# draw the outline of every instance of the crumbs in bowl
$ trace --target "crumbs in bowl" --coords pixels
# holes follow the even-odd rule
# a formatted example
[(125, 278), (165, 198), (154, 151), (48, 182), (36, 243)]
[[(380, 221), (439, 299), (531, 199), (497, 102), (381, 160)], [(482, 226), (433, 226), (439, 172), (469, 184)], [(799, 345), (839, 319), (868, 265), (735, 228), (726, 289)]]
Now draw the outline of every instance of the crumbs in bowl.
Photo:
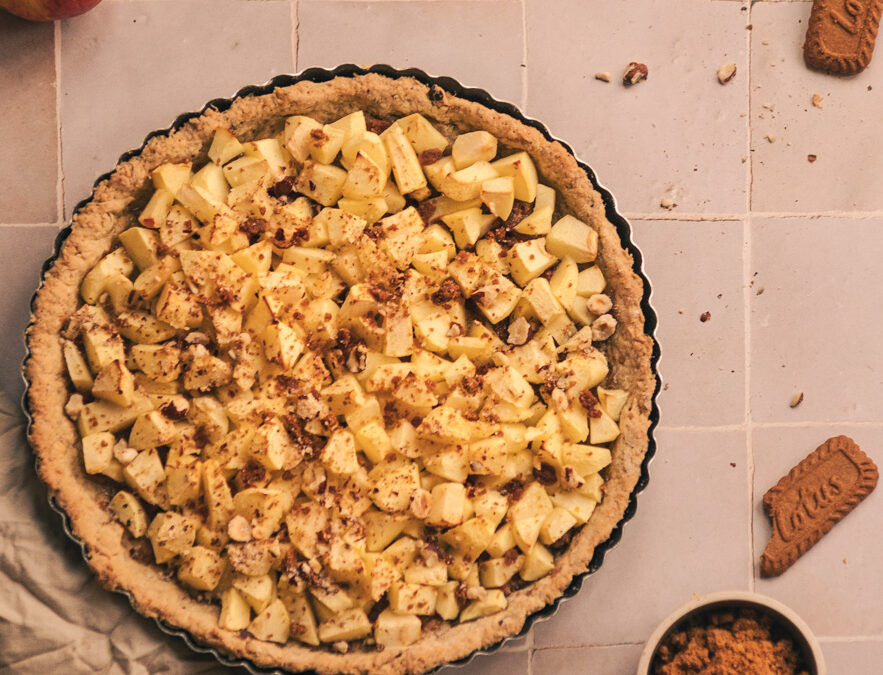
[(656, 651), (651, 668), (652, 675), (724, 675), (732, 673), (756, 673), (766, 675), (809, 675), (798, 648), (770, 616), (752, 609), (724, 609), (692, 617), (676, 627)]

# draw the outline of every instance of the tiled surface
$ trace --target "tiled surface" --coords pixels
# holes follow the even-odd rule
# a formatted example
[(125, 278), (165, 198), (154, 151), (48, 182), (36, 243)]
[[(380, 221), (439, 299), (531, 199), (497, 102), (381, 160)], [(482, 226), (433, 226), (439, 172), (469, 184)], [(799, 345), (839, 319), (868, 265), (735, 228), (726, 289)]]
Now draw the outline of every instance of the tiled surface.
[(52, 26), (27, 23), (0, 11), (0, 121), (0, 223), (40, 223), (55, 222), (57, 215), (58, 147), (56, 104), (54, 33)]
[(300, 0), (298, 12), (299, 27), (298, 64), (299, 70), (314, 66), (332, 67), (344, 63), (363, 65), (382, 63), (401, 68), (418, 67), (433, 75), (451, 75), (467, 86), (480, 86), (499, 98), (519, 105), (522, 100), (523, 31), (521, 2), (517, 0), (464, 0), (449, 2), (339, 2), (332, 0)]
[[(752, 283), (751, 298), (752, 418), (761, 422), (842, 421), (880, 421), (881, 374), (878, 360), (868, 355), (880, 354), (877, 309), (883, 305), (883, 286), (869, 272), (877, 268), (883, 255), (882, 220), (818, 219), (753, 219), (751, 250)], [(804, 401), (794, 410), (788, 405), (794, 393), (804, 391)]]
[[(749, 553), (747, 474), (744, 431), (662, 431), (658, 435), (658, 450), (650, 469), (652, 478), (647, 489), (640, 495), (636, 517), (625, 526), (622, 541), (607, 554), (600, 571), (586, 578), (581, 593), (564, 603), (553, 619), (535, 626), (535, 646), (596, 645), (642, 642), (665, 616), (696, 594), (726, 589), (747, 589), (752, 574)], [(713, 550), (713, 565), (708, 558)]]
[[(854, 77), (837, 78), (809, 70), (803, 64), (802, 47), (811, 5), (806, 2), (784, 2), (775, 4), (761, 3), (753, 9), (751, 114), (753, 131), (752, 146), (753, 175), (752, 208), (757, 211), (792, 212), (847, 211), (883, 211), (883, 177), (878, 170), (857, 180), (857, 176), (879, 164), (879, 137), (883, 92), (879, 63)], [(822, 97), (822, 109), (812, 106), (813, 93)], [(769, 144), (766, 135), (776, 136), (775, 143)], [(817, 161), (810, 163), (806, 157), (812, 153)]]
[[(601, 182), (614, 192), (623, 211), (630, 213), (659, 213), (661, 198), (671, 196), (680, 212), (743, 213), (747, 198), (744, 159), (747, 155), (747, 16), (736, 2), (645, 0), (638, 2), (568, 0), (556, 3), (554, 13), (542, 2), (528, 2), (528, 76), (527, 113), (546, 122), (553, 133), (567, 140), (581, 157), (593, 165)], [(644, 62), (650, 72), (647, 80), (627, 89), (620, 85), (623, 72), (630, 61)], [(736, 78), (723, 87), (716, 78), (717, 68), (726, 63), (737, 63)], [(614, 79), (608, 84), (594, 79), (595, 72), (609, 71)]]
[[(874, 493), (781, 578), (760, 580), (754, 566), (770, 532), (759, 498), (785, 471), (830, 435), (849, 433), (881, 463), (883, 394), (879, 342), (883, 296), (877, 270), (883, 249), (883, 127), (880, 123), (883, 70), (879, 56), (864, 74), (838, 79), (806, 70), (800, 52), (809, 2), (558, 0), (357, 0), (106, 0), (92, 12), (56, 25), (29, 25), (0, 13), (0, 273), (3, 284), (0, 434), (22, 434), (14, 404), (20, 395), (21, 335), (39, 267), (64, 216), (58, 209), (61, 174), (65, 214), (88, 193), (92, 181), (153, 129), (167, 125), (178, 114), (284, 71), (349, 62), (416, 66), (486, 88), (543, 121), (592, 165), (632, 221), (653, 284), (663, 358), (659, 449), (636, 515), (598, 573), (554, 617), (499, 653), (444, 672), (520, 675), (632, 673), (643, 643), (657, 621), (698, 592), (751, 587), (794, 606), (821, 638), (831, 674), (876, 675), (883, 657), (879, 530), (883, 515), (879, 493)], [(62, 537), (30, 470), (30, 457), (19, 438), (14, 455), (0, 458), (0, 537), (21, 540), (16, 556), (0, 559), (0, 586), (13, 578), (21, 584), (16, 593), (46, 598), (50, 609), (38, 634), (17, 631), (16, 596), (0, 597), (0, 634), (15, 644), (0, 653), (0, 666), (18, 673), (103, 671), (113, 659), (125, 672), (226, 672), (131, 613), (125, 602), (100, 590), (80, 565), (78, 551)], [(651, 77), (630, 89), (619, 84), (624, 67), (633, 59), (648, 64)], [(71, 612), (54, 601), (66, 594), (90, 597), (89, 611)], [(736, 79), (721, 87), (714, 74), (727, 61), (738, 64)], [(28, 559), (44, 560), (42, 577), (29, 572)], [(806, 393), (799, 408), (787, 406), (796, 391)], [(600, 70), (612, 73), (611, 84), (593, 79)], [(821, 110), (810, 105), (813, 92), (824, 97)], [(659, 205), (664, 196), (677, 203), (669, 212)], [(68, 581), (46, 587), (68, 570)]]
[(123, 152), (139, 147), (149, 131), (167, 127), (178, 114), (198, 109), (210, 99), (230, 96), (245, 84), (258, 84), (294, 68), (290, 3), (277, 0), (246, 2), (238, 0), (176, 0), (174, 5), (142, 0), (130, 2), (104, 2), (89, 13), (61, 23), (61, 96), (65, 213), (68, 217), (75, 204), (89, 195), (94, 179), (112, 167)]
[[(664, 386), (659, 398), (663, 424), (669, 426), (712, 426), (742, 424), (745, 420), (745, 376), (743, 280), (743, 224), (738, 221), (702, 221), (644, 220), (634, 222), (634, 239), (644, 254), (645, 270), (655, 289), (678, 289), (678, 293), (655, 292), (652, 302), (659, 316), (658, 337), (664, 348), (660, 365)], [(710, 396), (715, 402), (714, 406), (706, 405)], [(710, 318), (701, 321), (707, 311)]]

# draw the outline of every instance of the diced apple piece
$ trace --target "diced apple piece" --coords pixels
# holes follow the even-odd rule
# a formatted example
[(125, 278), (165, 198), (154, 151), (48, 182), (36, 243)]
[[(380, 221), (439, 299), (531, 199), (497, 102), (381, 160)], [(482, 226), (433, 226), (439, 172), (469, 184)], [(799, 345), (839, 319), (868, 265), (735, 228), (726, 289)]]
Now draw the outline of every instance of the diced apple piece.
[(537, 540), (543, 523), (553, 509), (553, 505), (544, 488), (538, 483), (531, 483), (517, 501), (513, 503), (508, 512), (507, 517), (511, 525), (516, 542), (523, 552), (528, 552)]
[(95, 304), (105, 289), (108, 280), (116, 274), (129, 275), (134, 271), (135, 266), (125, 248), (117, 248), (99, 261), (89, 272), (85, 277), (80, 288), (80, 293), (84, 301), (90, 304)]
[(123, 476), (126, 483), (135, 490), (141, 498), (153, 504), (158, 504), (163, 498), (160, 489), (165, 480), (165, 474), (163, 466), (158, 454), (155, 449), (151, 448), (141, 452), (128, 464), (123, 468)]
[(325, 206), (332, 206), (338, 201), (342, 194), (342, 190), (347, 178), (347, 172), (340, 168), (332, 165), (322, 164), (307, 160), (297, 178), (295, 186), (298, 191)]
[(342, 188), (342, 193), (345, 197), (353, 199), (365, 199), (380, 196), (386, 181), (387, 174), (385, 173), (384, 168), (380, 166), (366, 154), (358, 152), (348, 172), (346, 181)]
[[(157, 250), (164, 224), (160, 224), (160, 235), (159, 237), (155, 231), (140, 227), (130, 227), (118, 235), (118, 239), (125, 249), (131, 259), (141, 271), (158, 262)], [(173, 205), (170, 214), (181, 208), (177, 205)]]
[(187, 455), (176, 457), (170, 455), (165, 466), (166, 476), (166, 485), (170, 503), (174, 506), (181, 506), (199, 500), (202, 475), (202, 463), (197, 456)]
[(482, 214), (479, 208), (471, 208), (448, 214), (441, 219), (449, 227), (459, 248), (466, 249), (471, 247), (490, 230), (497, 217), (492, 214)]
[(510, 523), (505, 523), (496, 531), (486, 549), (489, 555), (499, 558), (517, 545), (512, 531), (512, 527)]
[(342, 612), (320, 623), (318, 629), (319, 641), (327, 643), (357, 640), (371, 634), (372, 624), (363, 610), (354, 608)]
[(564, 316), (564, 310), (552, 291), (549, 282), (543, 278), (535, 278), (527, 284), (522, 294), (522, 301), (527, 309), (545, 325), (548, 325), (558, 317)]
[(373, 468), (369, 474), (369, 479), (371, 486), (369, 493), (371, 499), (379, 509), (390, 512), (403, 511), (409, 508), (412, 495), (420, 486), (418, 465), (412, 462), (396, 460), (392, 462), (379, 464)]
[(393, 175), (398, 188), (403, 196), (427, 186), (427, 181), (415, 151), (400, 125), (391, 125), (381, 136), (390, 159)]
[(168, 255), (158, 260), (154, 265), (143, 270), (134, 281), (134, 291), (143, 299), (148, 300), (152, 298), (161, 291), (163, 286), (173, 274), (181, 268), (181, 264), (178, 258), (172, 255)]
[(375, 621), (374, 636), (377, 644), (392, 648), (403, 647), (416, 642), (422, 635), (422, 626), (420, 618), (414, 614), (400, 613), (387, 609), (380, 613)]
[(356, 472), (359, 468), (354, 437), (352, 433), (345, 429), (338, 429), (333, 432), (320, 454), (320, 459), (330, 472), (338, 474), (350, 474)]
[(213, 163), (207, 164), (194, 174), (189, 181), (191, 185), (201, 187), (218, 200), (222, 202), (226, 203), (229, 187), (227, 180), (221, 167)]
[(473, 428), (471, 423), (463, 417), (462, 412), (443, 406), (435, 408), (425, 417), (417, 428), (417, 433), (419, 437), (442, 444), (454, 444), (463, 443), (472, 439)]
[(367, 225), (371, 225), (381, 218), (386, 213), (391, 211), (385, 198), (380, 196), (359, 199), (341, 198), (337, 203), (338, 208), (346, 212), (363, 219)]
[(152, 195), (147, 204), (138, 217), (138, 222), (145, 227), (152, 229), (158, 228), (160, 223), (164, 222), (175, 198), (175, 195), (165, 189), (159, 188)]
[(620, 389), (608, 389), (599, 386), (597, 389), (597, 396), (601, 405), (607, 413), (614, 421), (618, 421), (622, 411), (628, 399), (628, 392)]
[(181, 370), (181, 357), (180, 350), (174, 343), (167, 343), (160, 345), (132, 345), (130, 352), (138, 368), (149, 378), (161, 382), (172, 382), (179, 377)]
[(503, 176), (485, 181), (481, 186), (480, 197), (481, 201), (486, 205), (492, 214), (504, 221), (509, 218), (514, 204), (514, 179), (510, 176)]
[(158, 513), (151, 522), (146, 533), (151, 542), (156, 562), (160, 564), (167, 562), (176, 556), (184, 553), (192, 547), (196, 536), (196, 529), (193, 522), (188, 518), (175, 512), (168, 511)]
[(440, 538), (444, 541), (462, 553), (468, 560), (473, 561), (488, 547), (494, 534), (494, 527), (486, 517), (480, 516), (468, 519), (460, 525), (449, 530)]
[(481, 585), (486, 588), (499, 588), (504, 585), (523, 567), (525, 560), (525, 555), (515, 555), (517, 556), (495, 558), (479, 563), (479, 570)]
[(536, 190), (536, 197), (533, 211), (520, 221), (514, 228), (516, 232), (529, 235), (544, 235), (550, 232), (555, 204), (555, 192), (552, 188), (538, 183)]
[(139, 450), (143, 450), (169, 444), (177, 438), (179, 434), (178, 430), (173, 422), (165, 417), (159, 410), (153, 410), (139, 416), (135, 421), (129, 435), (129, 446)]
[[(233, 188), (250, 185), (270, 174), (271, 170), (268, 162), (260, 156), (248, 155), (234, 160), (224, 166), (222, 172), (227, 183)], [(225, 200), (232, 206), (239, 200), (228, 194)]]
[(327, 228), (329, 245), (333, 248), (339, 248), (346, 245), (356, 244), (368, 223), (362, 218), (337, 208), (325, 208), (315, 216), (314, 223), (318, 221)]
[(407, 268), (420, 245), (420, 235), (424, 228), (423, 220), (416, 209), (411, 206), (397, 213), (381, 219), (375, 227), (380, 233), (379, 243), (382, 249), (386, 251), (395, 262), (397, 268), (403, 270)]
[(321, 131), (323, 125), (317, 121), (307, 116), (291, 116), (286, 119), (283, 135), (283, 139), (286, 148), (294, 159), (300, 163), (304, 163), (309, 156), (312, 145), (311, 133), (315, 131)]
[(209, 158), (218, 166), (225, 164), (236, 157), (243, 153), (244, 150), (242, 145), (229, 129), (220, 127), (214, 133), (212, 142), (209, 148), (208, 153)]
[(620, 431), (616, 422), (601, 408), (596, 407), (593, 412), (589, 417), (589, 435), (591, 444), (597, 444), (609, 442), (614, 440), (620, 435)]
[(448, 142), (447, 138), (442, 134), (424, 117), (417, 112), (397, 120), (394, 124), (402, 129), (417, 154), (430, 150), (442, 152), (447, 148)]
[(310, 131), (308, 144), (312, 159), (322, 164), (332, 164), (336, 158), (341, 148), (346, 137), (344, 129), (339, 126), (325, 124), (321, 129), (314, 129)]
[(199, 591), (211, 591), (218, 585), (225, 568), (225, 561), (214, 551), (203, 546), (195, 546), (182, 554), (177, 573), (178, 579), (189, 587)]
[(513, 278), (519, 285), (524, 286), (557, 262), (557, 258), (546, 251), (546, 240), (542, 236), (514, 245), (510, 250), (508, 258), (510, 272)]
[(91, 390), (93, 383), (93, 379), (86, 361), (76, 344), (68, 340), (63, 340), (63, 354), (69, 378), (77, 391), (81, 393), (85, 393)]
[(381, 551), (391, 544), (402, 532), (407, 524), (408, 520), (406, 516), (375, 511), (369, 511), (362, 516), (365, 525), (366, 541), (366, 549), (371, 552)]
[(572, 307), (577, 298), (578, 277), (579, 273), (578, 267), (575, 261), (571, 258), (564, 258), (558, 265), (549, 280), (551, 291), (565, 309)]
[(319, 646), (318, 627), (314, 613), (306, 596), (302, 593), (290, 591), (286, 592), (280, 588), (280, 599), (285, 605), (290, 617), (292, 637), (306, 644), (314, 646)]
[(485, 597), (474, 601), (465, 607), (460, 614), (459, 621), (463, 623), (496, 613), (505, 609), (508, 603), (506, 597), (502, 591), (497, 589), (489, 590)]
[(561, 258), (570, 257), (578, 263), (585, 263), (594, 261), (598, 252), (598, 233), (583, 222), (570, 215), (565, 215), (553, 225), (546, 239), (546, 244), (549, 252)]
[(514, 182), (515, 198), (521, 201), (534, 202), (537, 192), (538, 177), (534, 163), (528, 154), (522, 151), (513, 154), (493, 162), (492, 165), (500, 176), (513, 176)]
[(231, 582), (233, 587), (240, 592), (248, 604), (258, 613), (262, 611), (275, 601), (276, 591), (276, 585), (272, 576), (266, 575), (253, 577), (236, 573), (233, 577)]
[(581, 476), (586, 476), (597, 472), (611, 463), (611, 453), (607, 447), (567, 443), (562, 447), (562, 463), (572, 467)]
[(397, 582), (390, 587), (388, 594), (390, 609), (397, 612), (421, 615), (432, 615), (435, 611), (437, 592), (435, 587)]
[(497, 324), (512, 313), (522, 297), (522, 291), (507, 278), (499, 274), (495, 273), (488, 282), (480, 286), (473, 294), (477, 306), (491, 323)]
[(192, 166), (190, 162), (173, 164), (171, 163), (165, 163), (154, 169), (151, 173), (152, 181), (155, 188), (165, 190), (176, 197), (178, 192), (183, 184), (188, 181), (191, 175), (191, 168)]
[(222, 469), (214, 459), (208, 459), (204, 462), (202, 478), (204, 498), (208, 511), (208, 518), (207, 523), (212, 530), (219, 530), (225, 527), (234, 514), (233, 498)]
[(552, 545), (568, 532), (572, 528), (579, 523), (577, 519), (567, 510), (560, 506), (556, 506), (544, 521), (540, 530), (540, 541), (546, 545)]
[(281, 421), (276, 417), (272, 417), (258, 427), (252, 442), (251, 452), (255, 459), (268, 469), (275, 471), (293, 468), (301, 459), (302, 453), (292, 442)]
[(429, 514), (425, 521), (435, 526), (447, 528), (459, 525), (463, 519), (466, 490), (462, 484), (454, 483), (442, 483), (432, 488), (432, 502)]
[(554, 568), (554, 557), (550, 551), (544, 547), (541, 543), (537, 542), (531, 550), (526, 555), (525, 562), (519, 573), (522, 579), (529, 582), (534, 581), (544, 576)]
[(221, 601), (222, 605), (218, 625), (221, 629), (233, 631), (238, 631), (247, 628), (250, 622), (250, 615), (251, 611), (250, 607), (239, 591), (234, 588), (228, 588), (221, 596)]
[(266, 357), (286, 369), (292, 368), (304, 350), (305, 344), (303, 340), (295, 329), (280, 321), (269, 325), (264, 332), (263, 341)]
[(92, 474), (96, 474), (103, 473), (108, 467), (113, 459), (113, 448), (116, 442), (114, 435), (108, 432), (100, 432), (82, 437), (82, 446), (84, 465), (87, 473)]
[(243, 145), (246, 155), (260, 158), (266, 161), (270, 168), (270, 173), (277, 180), (291, 171), (290, 153), (284, 147), (280, 139), (276, 138), (265, 138), (260, 140), (244, 143)]
[(496, 156), (497, 148), (497, 139), (487, 131), (480, 130), (461, 134), (455, 138), (452, 147), (452, 157), (458, 170), (471, 165), (479, 161), (484, 161), (488, 162)]
[(473, 164), (446, 174), (439, 181), (440, 185), (439, 190), (445, 195), (453, 200), (463, 202), (480, 198), (481, 190), (484, 183), (499, 176), (497, 169), (491, 164), (486, 161), (478, 161)]
[(439, 587), (437, 592), (436, 613), (444, 620), (449, 621), (454, 619), (458, 616), (460, 609), (456, 594), (457, 589), (459, 585), (458, 581), (454, 580), (446, 583)]
[(127, 528), (133, 537), (140, 538), (146, 534), (148, 525), (147, 524), (146, 514), (142, 505), (132, 494), (125, 491), (118, 491), (108, 505), (109, 510), (120, 523)]
[(85, 436), (102, 431), (115, 432), (130, 426), (140, 414), (153, 408), (153, 404), (146, 396), (140, 395), (136, 392), (135, 399), (129, 407), (121, 407), (106, 401), (96, 401), (85, 405), (77, 420), (78, 428), (81, 436)]

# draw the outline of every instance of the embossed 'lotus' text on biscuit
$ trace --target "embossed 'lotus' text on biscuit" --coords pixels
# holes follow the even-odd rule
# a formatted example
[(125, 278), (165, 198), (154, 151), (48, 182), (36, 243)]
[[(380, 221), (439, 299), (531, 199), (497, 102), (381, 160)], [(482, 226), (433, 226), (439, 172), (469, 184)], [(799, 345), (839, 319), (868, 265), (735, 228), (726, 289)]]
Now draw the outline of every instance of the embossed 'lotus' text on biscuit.
[(763, 496), (764, 509), (771, 521), (772, 535), (761, 557), (761, 574), (766, 577), (779, 575), (789, 567), (874, 489), (878, 479), (878, 471), (872, 460), (847, 436), (838, 436), (828, 440), (804, 459)]
[(870, 63), (883, 8), (883, 0), (815, 0), (811, 11), (804, 48), (804, 55), (807, 65), (830, 73), (848, 75), (860, 72)]

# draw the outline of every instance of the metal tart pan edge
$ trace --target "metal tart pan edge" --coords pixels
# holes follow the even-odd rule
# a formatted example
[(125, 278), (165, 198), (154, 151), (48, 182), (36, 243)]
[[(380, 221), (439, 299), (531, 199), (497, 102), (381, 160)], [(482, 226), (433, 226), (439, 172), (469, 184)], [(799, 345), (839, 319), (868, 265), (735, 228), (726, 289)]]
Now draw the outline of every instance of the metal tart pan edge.
[[(568, 144), (552, 135), (544, 124), (524, 115), (514, 104), (496, 99), (483, 89), (467, 87), (450, 77), (435, 77), (418, 68), (398, 69), (384, 64), (362, 67), (351, 64), (343, 64), (333, 69), (309, 68), (295, 75), (277, 75), (263, 85), (250, 85), (242, 88), (231, 97), (212, 99), (198, 111), (181, 114), (166, 128), (149, 132), (140, 147), (122, 154), (117, 164), (124, 162), (141, 153), (148, 141), (157, 136), (166, 136), (209, 109), (222, 112), (228, 109), (236, 99), (267, 94), (280, 87), (289, 86), (301, 81), (324, 82), (337, 77), (350, 77), (372, 73), (383, 75), (393, 79), (412, 78), (428, 86), (436, 85), (449, 93), (507, 115), (538, 130), (549, 142), (558, 142), (573, 156), (603, 200), (607, 218), (619, 233), (621, 245), (633, 256), (633, 271), (641, 278), (644, 288), (641, 305), (645, 323), (645, 332), (653, 341), (650, 365), (655, 377), (648, 431), (648, 449), (642, 462), (640, 476), (632, 492), (624, 514), (607, 539), (598, 545), (585, 571), (574, 577), (563, 593), (543, 608), (528, 616), (520, 632), (462, 658), (437, 667), (425, 674), (435, 673), (448, 666), (461, 667), (472, 661), (476, 655), (495, 653), (506, 644), (526, 635), (535, 622), (546, 620), (554, 615), (562, 602), (576, 596), (586, 577), (599, 569), (607, 552), (620, 541), (624, 525), (637, 513), (637, 496), (649, 483), (649, 465), (656, 451), (654, 432), (659, 422), (658, 395), (661, 389), (661, 379), (658, 369), (660, 350), (656, 337), (657, 315), (651, 303), (652, 289), (643, 268), (643, 255), (631, 239), (631, 225), (617, 210), (615, 198), (597, 179), (593, 170), (575, 154)], [(219, 663), (229, 667), (241, 667), (255, 675), (283, 675), (298, 672), (302, 675), (316, 675), (315, 671), (292, 671), (262, 667), (245, 658), (232, 658), (214, 648), (201, 644), (187, 631), (154, 618), (156, 624), (163, 633), (181, 638), (194, 652), (212, 655)], [(55, 238), (53, 255), (42, 265), (40, 283), (31, 301), (32, 310), (46, 273), (58, 258), (62, 245), (70, 233), (74, 215), (93, 199), (95, 186), (111, 176), (112, 170), (95, 179), (92, 194), (74, 207), (70, 221)], [(84, 560), (88, 562), (90, 555), (87, 545), (73, 533), (68, 515), (50, 492), (48, 499), (50, 507), (60, 515), (65, 533), (81, 549)], [(33, 421), (28, 404), (29, 382), (22, 371), (25, 386), (22, 405), (29, 437)], [(112, 591), (124, 595), (135, 609), (132, 595), (123, 588)], [(25, 334), (26, 364), (30, 357), (30, 345)], [(35, 468), (39, 471), (39, 456), (35, 460)]]

